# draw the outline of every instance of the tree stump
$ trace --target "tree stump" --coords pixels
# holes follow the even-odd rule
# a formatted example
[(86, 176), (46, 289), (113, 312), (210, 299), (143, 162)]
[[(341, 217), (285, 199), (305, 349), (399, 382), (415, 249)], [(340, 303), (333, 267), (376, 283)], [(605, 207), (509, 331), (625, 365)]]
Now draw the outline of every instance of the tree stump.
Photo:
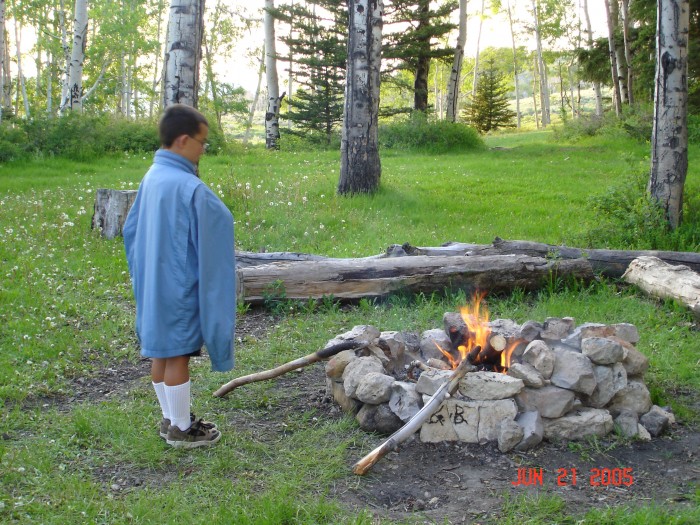
[(128, 213), (136, 197), (137, 191), (132, 190), (97, 189), (93, 215), (92, 220), (92, 229), (99, 228), (102, 236), (109, 239), (122, 235), (122, 229)]

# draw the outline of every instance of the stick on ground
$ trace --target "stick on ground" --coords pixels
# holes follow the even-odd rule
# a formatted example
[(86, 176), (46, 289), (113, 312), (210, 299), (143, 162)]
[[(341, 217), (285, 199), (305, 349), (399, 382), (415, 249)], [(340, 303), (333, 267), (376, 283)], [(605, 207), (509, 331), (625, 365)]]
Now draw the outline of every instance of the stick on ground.
[(356, 350), (368, 346), (369, 342), (362, 340), (349, 340), (337, 344), (284, 364), (272, 369), (255, 373), (237, 378), (223, 385), (212, 394), (216, 397), (224, 397), (233, 390), (241, 386), (254, 382), (262, 381), (274, 378), (296, 369), (301, 368), (322, 360), (327, 359), (345, 350)]

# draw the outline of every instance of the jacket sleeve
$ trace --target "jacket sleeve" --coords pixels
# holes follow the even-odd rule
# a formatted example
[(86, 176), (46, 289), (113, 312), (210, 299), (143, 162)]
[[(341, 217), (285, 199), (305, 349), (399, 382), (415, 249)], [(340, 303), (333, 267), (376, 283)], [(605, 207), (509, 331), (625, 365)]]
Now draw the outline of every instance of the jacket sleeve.
[(228, 209), (203, 183), (194, 192), (193, 201), (196, 242), (195, 249), (197, 253), (199, 274), (199, 311), (202, 333), (211, 361), (212, 371), (227, 371), (234, 367), (234, 346), (236, 303), (236, 283), (233, 217)]

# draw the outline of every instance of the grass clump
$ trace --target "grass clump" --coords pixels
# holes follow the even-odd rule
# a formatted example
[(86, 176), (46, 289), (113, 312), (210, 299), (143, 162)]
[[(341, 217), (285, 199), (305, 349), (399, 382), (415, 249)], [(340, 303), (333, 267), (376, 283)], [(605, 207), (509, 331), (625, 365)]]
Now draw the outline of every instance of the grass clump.
[(477, 131), (473, 128), (464, 124), (432, 119), (420, 112), (413, 112), (410, 117), (381, 125), (379, 131), (379, 141), (380, 147), (405, 151), (415, 151), (433, 153), (462, 152), (482, 148), (484, 144)]
[(624, 249), (634, 249), (684, 251), (700, 251), (700, 202), (695, 194), (686, 198), (683, 223), (673, 232), (669, 229), (663, 209), (651, 198), (646, 189), (649, 174), (639, 172), (625, 176), (619, 183), (612, 186), (604, 193), (590, 198), (588, 205), (592, 219), (591, 228), (582, 236), (580, 244), (587, 247), (614, 247)]

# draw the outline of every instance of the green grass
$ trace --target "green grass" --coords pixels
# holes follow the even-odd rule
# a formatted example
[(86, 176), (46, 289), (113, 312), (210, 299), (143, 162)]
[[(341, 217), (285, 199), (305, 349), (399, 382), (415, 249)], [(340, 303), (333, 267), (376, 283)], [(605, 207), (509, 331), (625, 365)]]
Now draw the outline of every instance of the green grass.
[[(133, 327), (134, 306), (121, 240), (107, 241), (89, 229), (96, 187), (135, 188), (151, 162), (148, 155), (121, 155), (79, 163), (56, 158), (0, 165), (0, 407), (0, 521), (23, 523), (145, 523), (176, 522), (167, 515), (186, 515), (191, 523), (376, 523), (370, 514), (353, 515), (328, 496), (327, 486), (349, 475), (349, 447), (363, 447), (367, 438), (350, 420), (315, 421), (313, 411), (290, 414), (273, 410), (283, 395), (268, 382), (249, 386), (223, 404), (209, 395), (226, 378), (209, 370), (206, 361), (195, 364), (194, 403), (199, 414), (216, 418), (224, 430), (223, 446), (190, 453), (166, 449), (154, 433), (155, 403), (148, 377), (124, 394), (88, 402), (70, 401), (77, 378), (87, 382), (100, 370), (139, 360)], [(585, 202), (629, 172), (648, 165), (648, 147), (632, 141), (592, 139), (572, 145), (550, 143), (546, 132), (489, 137), (488, 145), (499, 149), (439, 156), (383, 153), (382, 189), (376, 196), (336, 197), (339, 158), (336, 152), (268, 152), (255, 147), (234, 157), (204, 157), (201, 167), (202, 177), (234, 211), (238, 249), (309, 252), (339, 257), (375, 255), (394, 243), (434, 246), (446, 241), (489, 243), (495, 236), (564, 244), (586, 230), (590, 222)], [(669, 302), (659, 303), (631, 289), (604, 282), (587, 287), (553, 285), (538, 293), (488, 298), (493, 317), (511, 317), (517, 321), (569, 315), (581, 322), (631, 322), (638, 326), (642, 339), (639, 347), (652, 361), (648, 379), (656, 403), (669, 404), (687, 421), (698, 417), (684, 391), (697, 398), (700, 387), (698, 336), (688, 312)], [(467, 302), (463, 294), (410, 298), (396, 295), (380, 305), (364, 300), (352, 308), (308, 307), (276, 319), (268, 338), (243, 340), (238, 347), (236, 376), (270, 368), (319, 348), (332, 336), (357, 324), (371, 323), (385, 330), (422, 330), (439, 326), (443, 313)], [(503, 504), (504, 520), (530, 516), (524, 523), (575, 523), (562, 501), (522, 501)], [(249, 418), (276, 418), (286, 432), (272, 436), (236, 428), (235, 419), (242, 414)], [(624, 509), (593, 512), (584, 523), (636, 523)], [(696, 149), (692, 149), (686, 193), (695, 200), (700, 191)], [(143, 483), (123, 492), (119, 487), (122, 479), (143, 479)], [(697, 511), (679, 511), (689, 524)], [(668, 511), (662, 508), (650, 511), (661, 519)]]

